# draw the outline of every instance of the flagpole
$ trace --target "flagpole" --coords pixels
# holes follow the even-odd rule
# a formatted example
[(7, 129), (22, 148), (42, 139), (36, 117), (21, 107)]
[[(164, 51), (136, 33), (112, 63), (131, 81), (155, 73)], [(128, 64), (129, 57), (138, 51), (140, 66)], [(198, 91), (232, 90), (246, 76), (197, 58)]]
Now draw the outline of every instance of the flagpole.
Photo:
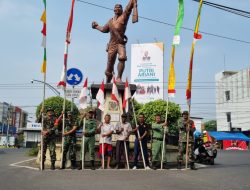
[[(163, 169), (163, 165), (164, 153), (166, 154), (165, 150), (165, 146), (166, 142), (165, 144), (166, 136), (166, 127), (164, 127), (164, 131), (163, 142), (162, 148), (161, 163), (161, 169)], [(168, 113), (169, 101), (169, 97), (167, 97), (167, 105), (166, 110), (165, 123), (167, 123), (168, 117)]]
[[(41, 134), (40, 149), (41, 158), (40, 163), (40, 169), (43, 170), (43, 134), (44, 118), (43, 114), (44, 110), (45, 100), (45, 94), (46, 96), (45, 91), (46, 87), (45, 89), (46, 81), (46, 73), (45, 71), (44, 76), (43, 91), (43, 96), (42, 111), (42, 121)], [(46, 154), (46, 151), (45, 152)]]
[(189, 148), (188, 150), (189, 142), (190, 128), (190, 114), (191, 106), (189, 103), (188, 108), (188, 117), (187, 132), (187, 138), (186, 142), (187, 140), (186, 145), (186, 158), (185, 165), (185, 169), (187, 169), (188, 165), (188, 160)]
[[(144, 168), (146, 171), (146, 166), (145, 161), (144, 152), (143, 152), (141, 140), (139, 140), (139, 143), (140, 147), (143, 160)], [(138, 127), (137, 119), (136, 116), (134, 106), (133, 100), (131, 100), (133, 110), (135, 122), (136, 123), (136, 127)], [(140, 138), (140, 134), (138, 130), (137, 131), (138, 138)]]
[[(63, 166), (63, 159), (64, 145), (65, 137), (64, 139), (65, 124), (65, 115), (66, 101), (66, 88), (64, 88), (64, 94), (63, 109), (63, 119), (62, 134), (62, 140), (61, 155), (61, 169)], [(65, 161), (66, 163), (66, 160)]]
[[(82, 170), (84, 170), (84, 166), (85, 156), (85, 135), (84, 133), (82, 139)], [(86, 117), (84, 117), (83, 128), (83, 133), (85, 132), (86, 121)]]

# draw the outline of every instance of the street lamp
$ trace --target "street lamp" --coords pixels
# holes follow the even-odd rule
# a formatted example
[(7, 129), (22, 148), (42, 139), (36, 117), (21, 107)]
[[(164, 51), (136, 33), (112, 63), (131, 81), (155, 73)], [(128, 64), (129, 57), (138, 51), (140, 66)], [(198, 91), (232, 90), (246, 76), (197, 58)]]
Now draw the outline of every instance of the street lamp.
[(32, 78), (31, 83), (32, 83), (36, 82), (44, 84), (50, 88), (57, 96), (60, 96), (60, 92), (55, 88), (49, 84), (45, 82), (39, 80), (33, 79)]

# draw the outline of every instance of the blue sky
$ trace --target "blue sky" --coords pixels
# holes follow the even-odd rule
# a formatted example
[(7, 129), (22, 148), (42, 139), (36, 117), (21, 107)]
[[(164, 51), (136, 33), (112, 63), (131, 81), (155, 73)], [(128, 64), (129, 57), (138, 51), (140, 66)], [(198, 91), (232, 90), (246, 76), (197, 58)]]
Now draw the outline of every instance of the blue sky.
[[(39, 104), (42, 99), (42, 88), (37, 84), (30, 84), (31, 78), (42, 80), (43, 75), (39, 72), (43, 57), (43, 50), (41, 46), (42, 36), (40, 32), (42, 28), (40, 17), (43, 11), (43, 5), (42, 0), (0, 0), (0, 34), (1, 38), (0, 55), (1, 72), (0, 77), (0, 101), (9, 102), (18, 106), (33, 106)], [(215, 118), (215, 98), (214, 77), (216, 73), (225, 70), (241, 70), (250, 66), (250, 44), (246, 44), (210, 36), (204, 34), (203, 39), (199, 41), (196, 47), (194, 62), (192, 101), (192, 115), (210, 119)], [(82, 70), (85, 76), (90, 77), (88, 81), (98, 83), (105, 77), (103, 73), (106, 66), (106, 55), (105, 48), (109, 38), (109, 34), (103, 34), (91, 28), (91, 22), (95, 20), (102, 26), (113, 16), (113, 12), (76, 1), (71, 45), (69, 51), (68, 68), (76, 67)], [(47, 81), (54, 85), (59, 81), (63, 62), (65, 34), (71, 4), (71, 0), (47, 0), (47, 56), (48, 64)], [(171, 44), (174, 31), (173, 27), (140, 19), (138, 24), (129, 23), (126, 33), (129, 39), (127, 46), (128, 58), (124, 75), (130, 77), (130, 48), (132, 43), (146, 43), (158, 41), (165, 43), (164, 65), (165, 83), (167, 80), (170, 58)], [(250, 41), (250, 19), (230, 14), (204, 5), (202, 12), (200, 30), (229, 37)], [(176, 66), (177, 94), (173, 101), (181, 105), (185, 110), (185, 90), (189, 64), (190, 49), (193, 35), (191, 31), (181, 30), (181, 44), (176, 50), (175, 62)], [(139, 15), (146, 17), (174, 24), (176, 19), (178, 0), (162, 0), (146, 1), (138, 0)], [(185, 0), (185, 15), (183, 27), (194, 28), (198, 7), (198, 3), (189, 0)], [(209, 1), (248, 11), (250, 11), (250, 0), (209, 0)], [(89, 2), (112, 8), (118, 2), (125, 6), (128, 0), (89, 0)], [(35, 107), (23, 107), (31, 114), (35, 112)], [(47, 97), (54, 94), (47, 89)]]

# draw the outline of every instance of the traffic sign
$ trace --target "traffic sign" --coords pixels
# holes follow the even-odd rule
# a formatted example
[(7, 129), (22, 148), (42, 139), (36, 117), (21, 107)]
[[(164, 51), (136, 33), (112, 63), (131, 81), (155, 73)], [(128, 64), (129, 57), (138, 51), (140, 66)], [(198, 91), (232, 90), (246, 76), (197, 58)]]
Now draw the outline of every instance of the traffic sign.
[(72, 69), (67, 70), (67, 83), (70, 85), (74, 86), (80, 84), (83, 78), (83, 74), (82, 73), (79, 69), (74, 68), (70, 68)]
[(80, 96), (81, 90), (82, 89), (78, 89), (74, 88), (75, 89), (66, 89), (66, 97), (69, 98), (78, 98)]

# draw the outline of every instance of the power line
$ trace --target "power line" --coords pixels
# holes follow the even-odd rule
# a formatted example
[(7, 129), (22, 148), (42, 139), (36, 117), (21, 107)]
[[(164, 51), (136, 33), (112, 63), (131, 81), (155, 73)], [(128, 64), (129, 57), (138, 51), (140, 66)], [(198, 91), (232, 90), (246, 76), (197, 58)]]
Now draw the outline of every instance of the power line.
[[(220, 4), (212, 3), (207, 1), (203, 1), (203, 4), (210, 6), (214, 8), (215, 8), (228, 12), (241, 16), (248, 18), (250, 18), (250, 12), (245, 11), (241, 10), (226, 6)], [(200, 2), (200, 0), (194, 0), (192, 1), (199, 2)]]
[[(229, 40), (238, 42), (243, 43), (250, 44), (250, 41), (241, 40), (236, 38), (224, 36), (217, 34), (212, 33), (203, 31), (199, 31), (200, 33), (211, 36), (215, 37)], [(173, 27), (175, 27), (175, 24), (173, 24), (166, 22), (150, 18), (149, 17), (139, 16), (139, 18), (153, 22), (166, 25)], [(112, 11), (114, 10), (112, 9), (111, 8), (100, 5), (93, 3), (91, 3), (87, 1), (81, 0), (77, 0), (77, 1), (88, 5), (93, 6), (104, 9)], [(194, 30), (190, 28), (186, 27), (182, 27), (182, 29), (189, 31), (192, 31), (193, 33)]]

